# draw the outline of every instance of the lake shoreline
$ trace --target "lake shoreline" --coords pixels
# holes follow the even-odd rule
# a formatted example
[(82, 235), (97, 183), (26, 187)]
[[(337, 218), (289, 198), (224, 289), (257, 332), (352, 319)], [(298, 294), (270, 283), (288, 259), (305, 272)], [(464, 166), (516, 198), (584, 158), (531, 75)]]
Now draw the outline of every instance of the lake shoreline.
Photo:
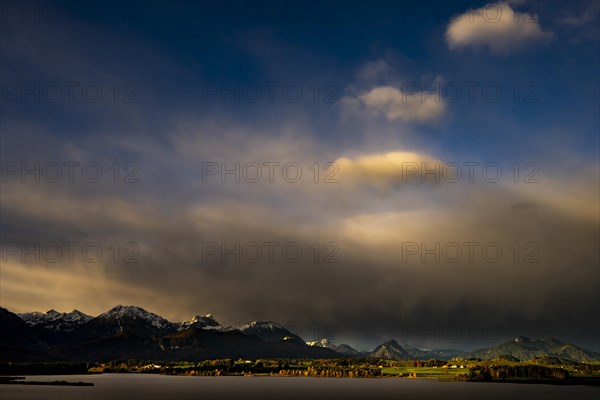
[[(363, 380), (424, 380), (441, 382), (470, 383), (514, 384), (535, 385), (581, 386), (589, 386), (600, 387), (600, 378), (571, 378), (562, 380), (554, 379), (516, 378), (499, 379), (495, 379), (487, 381), (464, 379), (443, 378), (439, 377), (415, 376), (407, 377), (387, 375), (379, 376), (354, 377), (310, 376), (296, 376), (264, 373), (248, 374), (229, 374), (205, 376), (171, 373), (156, 373), (133, 371), (128, 372), (109, 372), (105, 373), (97, 372), (92, 372), (85, 374), (59, 374), (62, 376), (109, 375), (113, 374), (118, 375), (172, 376), (182, 377), (215, 378), (233, 377), (264, 378), (306, 378), (348, 380), (352, 380), (356, 379)], [(71, 382), (62, 380), (48, 381), (26, 381), (26, 377), (0, 376), (0, 385), (37, 385), (60, 386), (94, 386), (93, 383), (79, 381), (77, 382)], [(49, 376), (48, 375), (29, 375), (30, 377), (37, 376)]]

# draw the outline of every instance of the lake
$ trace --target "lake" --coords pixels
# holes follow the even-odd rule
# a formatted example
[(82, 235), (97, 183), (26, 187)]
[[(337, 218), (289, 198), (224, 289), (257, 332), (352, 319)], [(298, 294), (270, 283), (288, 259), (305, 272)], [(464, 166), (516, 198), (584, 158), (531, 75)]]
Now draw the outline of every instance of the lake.
[(266, 377), (194, 377), (139, 374), (102, 374), (98, 375), (75, 375), (27, 376), (28, 380), (45, 381), (64, 380), (73, 382), (80, 381), (96, 383), (94, 387), (0, 385), (0, 400), (146, 400), (227, 399), (327, 400), (414, 399), (501, 400), (514, 399), (532, 400), (537, 399), (600, 399), (600, 388), (587, 386), (571, 386), (524, 384), (457, 382), (444, 382), (421, 379), (372, 379), (330, 378)]

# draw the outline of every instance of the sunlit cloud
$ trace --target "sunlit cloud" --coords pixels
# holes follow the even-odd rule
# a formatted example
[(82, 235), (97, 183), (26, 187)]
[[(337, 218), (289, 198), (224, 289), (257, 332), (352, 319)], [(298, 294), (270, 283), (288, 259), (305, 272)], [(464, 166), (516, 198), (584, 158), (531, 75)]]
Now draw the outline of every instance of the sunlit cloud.
[(507, 2), (491, 3), (478, 9), (472, 9), (457, 17), (448, 25), (446, 32), (446, 39), (451, 50), (458, 50), (469, 47), (488, 47), (493, 53), (507, 54), (529, 44), (546, 41), (552, 38), (552, 32), (542, 30), (536, 16), (526, 13), (517, 12)]

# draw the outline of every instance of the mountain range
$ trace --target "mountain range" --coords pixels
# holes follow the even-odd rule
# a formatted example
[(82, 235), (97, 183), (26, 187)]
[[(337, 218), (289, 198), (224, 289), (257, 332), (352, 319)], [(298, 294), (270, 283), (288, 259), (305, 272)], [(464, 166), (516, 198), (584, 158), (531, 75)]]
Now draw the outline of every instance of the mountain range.
[(309, 346), (299, 337), (275, 322), (269, 321), (255, 321), (238, 328), (224, 327), (216, 321), (212, 315), (196, 315), (189, 321), (175, 323), (139, 307), (119, 305), (94, 318), (76, 310), (70, 313), (60, 313), (54, 310), (43, 313), (39, 312), (16, 314), (0, 307), (0, 361), (30, 361), (53, 360), (84, 361), (104, 361), (116, 359), (179, 360), (198, 360), (218, 358), (335, 358), (341, 355), (327, 348)]
[(89, 321), (94, 318), (78, 310), (74, 310), (69, 313), (62, 313), (52, 309), (46, 312), (33, 312), (21, 314), (16, 314), (21, 318), (30, 326), (37, 326), (56, 331), (71, 331), (79, 325)]
[(335, 344), (326, 338), (308, 343), (276, 322), (263, 320), (250, 322), (238, 328), (222, 326), (211, 314), (194, 316), (191, 320), (178, 323), (173, 322), (139, 307), (119, 305), (95, 317), (76, 310), (66, 314), (54, 310), (16, 314), (0, 306), (0, 361), (37, 361), (54, 360), (77, 361), (107, 361), (117, 359), (176, 360), (190, 361), (220, 358), (246, 359), (263, 358), (321, 358), (366, 357), (397, 360), (495, 359), (500, 358), (525, 361), (535, 358), (547, 357), (578, 362), (589, 362), (600, 361), (600, 354), (554, 339), (532, 339), (520, 337), (506, 343), (469, 353), (451, 349), (428, 350), (401, 344), (394, 340), (387, 341), (371, 351), (361, 352), (346, 344)]
[(530, 360), (536, 358), (554, 358), (579, 362), (596, 362), (600, 361), (600, 354), (576, 346), (572, 344), (562, 342), (554, 338), (540, 339), (531, 339), (523, 336), (519, 336), (513, 340), (493, 347), (478, 350), (467, 355), (468, 358), (491, 359), (507, 358), (522, 361)]
[(346, 344), (335, 345), (326, 338), (317, 341), (307, 342), (308, 346), (314, 346), (319, 347), (328, 348), (337, 352), (343, 355), (350, 356), (360, 356), (362, 353)]

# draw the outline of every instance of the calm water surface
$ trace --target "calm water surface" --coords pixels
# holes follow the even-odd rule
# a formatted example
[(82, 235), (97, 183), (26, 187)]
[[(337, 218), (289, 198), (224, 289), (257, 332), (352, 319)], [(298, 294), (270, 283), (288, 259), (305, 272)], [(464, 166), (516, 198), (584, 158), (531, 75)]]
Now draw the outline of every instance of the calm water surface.
[(27, 376), (28, 380), (47, 381), (59, 380), (93, 382), (96, 386), (86, 387), (0, 385), (0, 400), (145, 400), (228, 399), (327, 400), (342, 399), (346, 400), (395, 399), (427, 399), (494, 400), (521, 399), (525, 400), (544, 399), (600, 399), (600, 388), (585, 386), (573, 386), (456, 382), (443, 382), (419, 379), (352, 379), (273, 377), (195, 377), (131, 374), (101, 374), (103, 375)]

